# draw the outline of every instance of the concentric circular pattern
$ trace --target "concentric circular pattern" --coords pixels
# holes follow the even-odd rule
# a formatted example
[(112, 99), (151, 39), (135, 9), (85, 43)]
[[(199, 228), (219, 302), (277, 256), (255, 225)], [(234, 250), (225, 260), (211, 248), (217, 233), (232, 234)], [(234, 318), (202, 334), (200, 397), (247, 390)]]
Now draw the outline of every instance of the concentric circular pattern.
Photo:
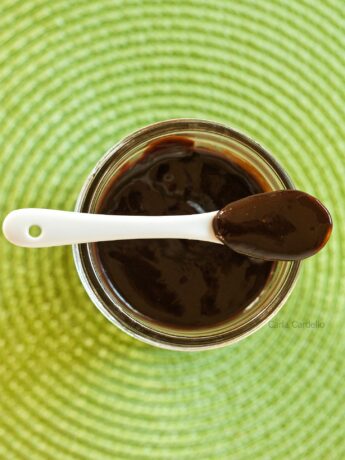
[[(104, 152), (124, 135), (151, 122), (174, 117), (195, 117), (216, 120), (237, 128), (265, 145), (284, 165), (299, 188), (319, 197), (331, 210), (336, 225), (330, 243), (318, 256), (305, 262), (299, 282), (287, 305), (270, 325), (235, 346), (215, 351), (188, 354), (159, 350), (129, 338), (105, 320), (88, 299), (76, 276), (70, 248), (29, 250), (13, 247), (1, 237), (0, 320), (0, 459), (40, 459), (332, 459), (345, 458), (345, 443), (343, 434), (344, 396), (345, 247), (342, 240), (345, 216), (345, 85), (345, 22), (343, 1), (222, 1), (206, 0), (134, 1), (2, 0), (0, 8), (1, 70), (1, 181), (0, 202), (2, 218), (12, 209), (31, 206), (72, 209), (86, 175)], [(302, 321), (314, 324), (315, 328), (302, 327)]]

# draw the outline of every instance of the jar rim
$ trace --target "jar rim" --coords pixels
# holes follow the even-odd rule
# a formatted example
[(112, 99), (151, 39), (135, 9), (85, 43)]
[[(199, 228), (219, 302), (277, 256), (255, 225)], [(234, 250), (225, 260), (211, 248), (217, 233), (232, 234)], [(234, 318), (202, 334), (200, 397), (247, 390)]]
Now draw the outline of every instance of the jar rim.
[[(254, 332), (268, 322), (280, 309), (286, 301), (294, 286), (298, 276), (300, 261), (287, 262), (289, 269), (280, 293), (271, 309), (264, 316), (259, 314), (254, 323), (240, 328), (235, 336), (227, 336), (214, 337), (208, 341), (207, 337), (202, 340), (194, 340), (187, 336), (184, 340), (175, 337), (171, 334), (158, 333), (152, 329), (145, 329), (132, 318), (125, 318), (130, 321), (127, 325), (121, 307), (116, 313), (106, 305), (108, 299), (101, 298), (97, 288), (96, 276), (92, 271), (87, 259), (86, 245), (73, 245), (73, 254), (77, 272), (86, 291), (97, 308), (114, 324), (128, 334), (144, 342), (164, 348), (176, 350), (190, 351), (215, 348), (236, 342)], [(265, 148), (249, 137), (228, 126), (212, 121), (189, 118), (179, 118), (166, 120), (151, 124), (130, 134), (111, 147), (108, 151), (97, 163), (87, 178), (81, 190), (76, 203), (75, 212), (85, 212), (85, 206), (95, 192), (97, 185), (97, 181), (113, 162), (115, 156), (119, 156), (125, 152), (131, 152), (133, 148), (159, 137), (170, 135), (175, 131), (181, 132), (190, 131), (218, 135), (231, 139), (251, 149), (255, 154), (266, 162), (278, 176), (286, 189), (295, 189), (294, 184), (289, 176), (278, 162)]]

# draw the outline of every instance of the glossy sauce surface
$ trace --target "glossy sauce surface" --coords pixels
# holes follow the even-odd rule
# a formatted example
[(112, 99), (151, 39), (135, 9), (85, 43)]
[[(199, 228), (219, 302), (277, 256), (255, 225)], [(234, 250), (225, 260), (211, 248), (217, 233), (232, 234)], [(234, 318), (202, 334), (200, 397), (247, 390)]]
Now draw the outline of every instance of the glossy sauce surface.
[[(176, 328), (197, 328), (224, 322), (241, 311), (256, 298), (265, 285), (272, 267), (272, 262), (258, 261), (237, 253), (225, 246), (196, 241), (195, 240), (134, 240), (103, 242), (96, 245), (102, 267), (112, 287), (132, 309), (156, 321)], [(152, 145), (142, 159), (125, 170), (111, 185), (98, 212), (106, 214), (129, 215), (177, 215), (198, 213), (219, 210), (230, 202), (262, 191), (255, 179), (247, 172), (227, 159), (217, 156), (206, 150), (194, 147), (193, 142), (182, 138), (171, 138)]]
[(317, 253), (327, 242), (332, 230), (332, 220), (328, 211), (318, 199), (304, 192), (296, 190), (287, 190), (254, 195), (229, 204), (218, 213), (213, 223), (214, 229), (217, 237), (235, 251), (266, 260), (301, 260)]

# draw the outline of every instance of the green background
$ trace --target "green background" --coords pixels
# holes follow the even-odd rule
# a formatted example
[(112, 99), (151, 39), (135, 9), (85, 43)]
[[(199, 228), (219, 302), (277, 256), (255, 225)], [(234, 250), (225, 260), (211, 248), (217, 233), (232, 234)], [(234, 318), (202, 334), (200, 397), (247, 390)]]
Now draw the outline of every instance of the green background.
[[(0, 112), (1, 157), (0, 217), (15, 208), (35, 206), (71, 210), (88, 172), (107, 149), (129, 132), (155, 121), (175, 117), (198, 117), (226, 123), (253, 137), (275, 155), (290, 174), (298, 187), (322, 199), (333, 214), (335, 226), (330, 243), (319, 255), (303, 263), (301, 277), (289, 301), (273, 322), (239, 344), (220, 350), (190, 354), (159, 350), (134, 340), (112, 326), (90, 302), (77, 277), (69, 247), (35, 250), (16, 248), (0, 237), (0, 459), (345, 459), (344, 417), (345, 291), (344, 205), (345, 189), (345, 1), (225, 1), (207, 0), (160, 1), (0, 0), (0, 76), (1, 97)], [(322, 321), (323, 328), (282, 327), (281, 321)]]

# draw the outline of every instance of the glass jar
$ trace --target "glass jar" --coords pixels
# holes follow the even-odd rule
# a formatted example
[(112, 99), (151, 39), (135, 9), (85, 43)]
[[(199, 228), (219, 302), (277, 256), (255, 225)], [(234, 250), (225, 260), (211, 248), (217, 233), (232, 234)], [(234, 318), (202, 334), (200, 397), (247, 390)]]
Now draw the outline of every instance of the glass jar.
[[(188, 351), (214, 348), (236, 342), (252, 333), (270, 320), (284, 304), (296, 281), (299, 269), (300, 262), (275, 262), (268, 280), (260, 294), (248, 307), (225, 323), (200, 329), (180, 330), (160, 324), (144, 317), (130, 308), (112, 288), (101, 267), (94, 244), (80, 244), (73, 247), (74, 259), (79, 276), (89, 296), (98, 309), (114, 324), (130, 335), (147, 343), (169, 349)], [(182, 136), (193, 140), (198, 146), (207, 148), (216, 154), (226, 157), (250, 172), (265, 191), (281, 190), (295, 188), (287, 174), (273, 157), (258, 144), (246, 136), (230, 128), (214, 122), (192, 119), (174, 119), (157, 123), (144, 128), (128, 136), (113, 147), (108, 152), (97, 164), (87, 179), (80, 193), (76, 206), (76, 212), (96, 213), (110, 183), (115, 180), (125, 166), (137, 161), (152, 142), (167, 136)]]

